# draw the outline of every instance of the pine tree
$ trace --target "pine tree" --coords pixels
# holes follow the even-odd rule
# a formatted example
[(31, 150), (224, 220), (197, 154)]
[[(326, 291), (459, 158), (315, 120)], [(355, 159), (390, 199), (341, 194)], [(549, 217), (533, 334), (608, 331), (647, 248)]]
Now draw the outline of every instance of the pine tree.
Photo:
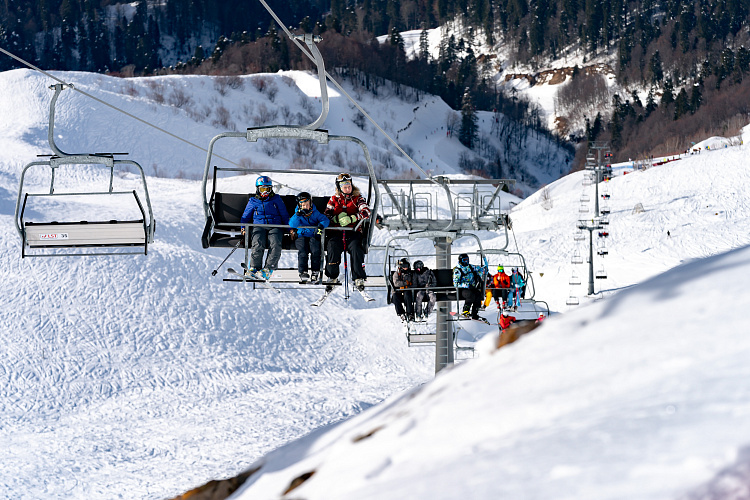
[(665, 107), (674, 102), (675, 99), (674, 94), (674, 88), (673, 83), (671, 78), (668, 78), (665, 82), (663, 93), (660, 105), (663, 107)]
[(690, 111), (690, 106), (687, 93), (683, 87), (676, 97), (675, 102), (674, 119), (676, 120)]
[(471, 149), (475, 144), (477, 133), (477, 121), (478, 121), (472, 99), (470, 90), (466, 87), (462, 101), (461, 112), (461, 127), (459, 133), (459, 141), (466, 147)]

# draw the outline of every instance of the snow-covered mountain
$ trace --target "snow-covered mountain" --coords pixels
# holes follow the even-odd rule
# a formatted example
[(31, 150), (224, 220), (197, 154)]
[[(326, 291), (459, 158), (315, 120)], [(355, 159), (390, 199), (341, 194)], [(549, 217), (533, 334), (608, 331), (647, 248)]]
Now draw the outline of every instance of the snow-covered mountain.
[[(156, 240), (147, 257), (22, 259), (13, 219), (19, 171), (39, 153), (46, 153), (46, 114), (50, 82), (27, 71), (0, 73), (0, 139), (4, 153), (0, 163), (0, 273), (3, 285), (0, 320), (6, 339), (0, 351), (0, 440), (4, 453), (0, 481), (0, 497), (27, 498), (172, 497), (214, 478), (230, 477), (261, 464), (235, 498), (279, 498), (292, 479), (316, 470), (292, 495), (303, 498), (454, 498), (458, 496), (542, 498), (675, 498), (694, 490), (743, 458), (745, 406), (743, 284), (748, 229), (745, 161), (747, 146), (728, 147), (615, 178), (608, 185), (612, 210), (604, 286), (605, 300), (552, 319), (520, 342), (492, 354), (492, 327), (469, 326), (479, 356), (433, 380), (434, 352), (429, 348), (408, 348), (399, 322), (381, 294), (373, 305), (333, 294), (318, 312), (307, 306), (321, 291), (283, 289), (278, 296), (225, 282), (211, 274), (228, 252), (202, 249), (198, 241), (203, 227), (199, 174), (203, 170), (204, 153), (70, 93), (60, 98), (57, 144), (65, 151), (127, 151), (148, 170), (186, 178), (148, 177), (157, 225)], [(536, 193), (512, 209), (511, 247), (525, 254), (538, 294), (556, 312), (568, 310), (570, 258), (579, 243), (573, 239), (580, 203), (582, 174), (577, 172), (549, 185), (549, 203)], [(223, 101), (209, 76), (122, 80), (71, 72), (64, 75), (82, 87), (203, 147), (223, 128), (189, 114), (222, 102), (232, 117), (241, 116), (243, 100)], [(419, 119), (420, 132), (408, 143), (447, 169), (455, 140), (434, 138)], [(276, 104), (264, 96), (254, 107), (297, 103), (318, 84), (300, 72), (291, 76), (294, 86), (277, 79)], [(348, 108), (335, 98), (327, 126), (334, 133), (351, 133)], [(221, 152), (229, 158), (273, 166), (286, 161), (238, 148)], [(410, 107), (391, 100), (379, 116), (406, 124), (414, 117)], [(323, 181), (289, 175), (283, 182), (324, 194), (331, 189)], [(168, 107), (169, 96), (182, 87), (194, 104)], [(504, 237), (482, 233), (484, 247), (502, 247)], [(151, 87), (162, 88), (165, 105), (147, 96)], [(452, 253), (474, 249), (460, 239)], [(427, 244), (414, 244), (409, 251), (432, 250)], [(256, 93), (256, 87), (246, 82), (244, 93)], [(389, 235), (375, 232), (381, 244)], [(639, 201), (645, 212), (632, 213)]]

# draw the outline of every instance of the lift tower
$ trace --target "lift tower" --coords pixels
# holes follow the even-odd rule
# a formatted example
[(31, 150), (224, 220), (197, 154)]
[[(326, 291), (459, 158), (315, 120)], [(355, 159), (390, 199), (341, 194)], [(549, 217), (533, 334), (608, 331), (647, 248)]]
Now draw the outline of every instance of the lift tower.
[[(383, 202), (381, 215), (378, 219), (378, 225), (391, 231), (407, 233), (393, 236), (386, 246), (386, 258), (384, 264), (384, 273), (388, 282), (388, 257), (391, 243), (395, 240), (402, 239), (414, 240), (424, 238), (432, 240), (435, 249), (436, 269), (451, 269), (451, 244), (459, 238), (470, 237), (475, 239), (482, 259), (487, 254), (505, 254), (508, 243), (508, 217), (501, 211), (500, 192), (512, 188), (516, 180), (501, 179), (457, 180), (439, 176), (431, 179), (421, 180), (378, 180)], [(436, 306), (435, 373), (454, 363), (453, 340), (454, 331), (450, 314), (450, 300), (446, 300), (446, 293), (439, 293)], [(502, 249), (483, 249), (480, 238), (474, 233), (479, 231), (503, 231), (505, 235), (505, 244)]]

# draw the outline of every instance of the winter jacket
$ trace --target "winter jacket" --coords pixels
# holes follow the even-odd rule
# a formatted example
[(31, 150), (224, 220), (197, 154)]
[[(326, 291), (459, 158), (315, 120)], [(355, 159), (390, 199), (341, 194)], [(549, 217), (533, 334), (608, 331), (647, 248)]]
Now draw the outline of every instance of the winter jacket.
[(359, 221), (370, 217), (370, 210), (365, 199), (360, 193), (359, 188), (354, 188), (351, 194), (347, 195), (338, 191), (329, 200), (324, 214), (331, 219), (344, 212), (351, 216), (355, 216), (355, 221), (350, 223), (348, 227), (354, 227)]
[(264, 200), (257, 195), (251, 196), (248, 202), (241, 218), (241, 223), (266, 224), (288, 224), (289, 216), (285, 206), (279, 194), (275, 194)]
[(503, 330), (509, 327), (512, 323), (516, 321), (516, 318), (513, 316), (508, 315), (508, 316), (501, 315), (498, 323), (499, 327)]
[(413, 278), (413, 273), (410, 271), (402, 272), (398, 271), (394, 271), (392, 277), (393, 284), (396, 289), (403, 289), (412, 287), (414, 279)]
[(296, 230), (299, 237), (311, 237), (315, 236), (317, 230), (317, 226), (328, 227), (331, 221), (326, 216), (319, 212), (317, 208), (313, 205), (311, 214), (307, 216), (300, 215), (300, 207), (296, 207), (295, 214), (289, 219), (289, 226), (295, 229), (299, 228), (302, 226), (312, 226), (316, 228), (303, 228)]
[(510, 288), (511, 284), (510, 276), (508, 276), (504, 271), (498, 273), (493, 276), (493, 281), (495, 288)]
[(482, 266), (472, 265), (470, 264), (465, 266), (459, 265), (453, 268), (453, 285), (459, 288), (482, 288), (483, 276), (486, 268)]
[(415, 288), (428, 288), (435, 287), (437, 283), (435, 275), (432, 270), (425, 267), (422, 273), (414, 272), (413, 271), (414, 285)]
[(525, 284), (525, 283), (520, 273), (514, 273), (510, 278), (511, 285), (514, 287), (522, 288)]

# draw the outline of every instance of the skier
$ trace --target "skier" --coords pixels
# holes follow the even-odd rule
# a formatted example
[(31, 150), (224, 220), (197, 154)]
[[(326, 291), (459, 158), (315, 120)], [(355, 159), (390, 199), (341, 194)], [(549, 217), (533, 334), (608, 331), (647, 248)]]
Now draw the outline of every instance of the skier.
[(459, 289), (459, 299), (465, 299), (461, 317), (471, 317), (471, 319), (478, 320), (488, 323), (487, 320), (478, 315), (480, 304), (482, 300), (482, 293), (481, 289), (483, 282), (483, 277), (487, 267), (472, 265), (470, 264), (468, 255), (464, 253), (459, 256), (458, 265), (453, 268), (453, 285)]
[[(255, 278), (268, 280), (276, 267), (281, 253), (282, 237), (285, 230), (281, 227), (265, 228), (255, 225), (260, 224), (288, 225), (289, 216), (281, 197), (273, 192), (273, 185), (271, 179), (267, 176), (261, 176), (256, 179), (256, 194), (250, 197), (242, 216), (240, 222), (253, 224), (251, 235), (251, 243), (252, 247), (250, 267), (245, 273)], [(263, 256), (267, 241), (269, 245), (269, 250), (263, 267)], [(245, 235), (245, 226), (242, 226), (242, 234)]]
[[(436, 303), (436, 296), (434, 291), (429, 289), (437, 285), (437, 281), (434, 272), (425, 266), (421, 260), (416, 260), (413, 266), (413, 272), (415, 288), (419, 288), (416, 294), (415, 301), (415, 310), (417, 319), (427, 319), (433, 310)], [(427, 303), (423, 308), (423, 303), (426, 297)]]
[[(504, 266), (499, 265), (497, 269), (498, 273), (493, 276), (493, 283), (495, 287), (494, 295), (496, 303), (499, 307), (506, 307), (511, 284), (510, 277), (504, 271)], [(501, 305), (498, 299), (503, 300)]]
[(539, 316), (535, 322), (535, 323), (539, 324), (543, 322), (545, 318), (545, 317), (544, 313), (540, 313)]
[[(358, 231), (341, 231), (333, 232), (327, 240), (327, 264), (325, 270), (328, 285), (332, 290), (332, 285), (338, 283), (339, 267), (343, 250), (347, 250), (351, 258), (351, 268), (355, 286), (360, 292), (364, 292), (364, 284), (367, 277), (364, 267), (363, 229), (361, 225)], [(355, 227), (359, 221), (370, 218), (370, 210), (365, 199), (361, 194), (359, 189), (353, 185), (351, 174), (341, 173), (336, 178), (336, 192), (329, 200), (324, 214), (335, 224), (330, 227)]]
[(392, 273), (392, 281), (394, 288), (393, 293), (391, 298), (398, 316), (404, 321), (414, 321), (414, 302), (413, 291), (408, 289), (413, 286), (413, 276), (408, 259), (404, 258), (399, 260), (397, 270)]
[(498, 322), (499, 327), (501, 330), (503, 333), (510, 325), (516, 321), (516, 319), (514, 316), (510, 316), (508, 312), (504, 310), (501, 315)]
[(510, 276), (511, 283), (510, 298), (510, 302), (509, 306), (512, 305), (514, 312), (518, 310), (516, 309), (521, 306), (521, 298), (523, 294), (523, 288), (525, 287), (525, 283), (517, 268), (513, 268), (511, 278)]
[[(298, 252), (298, 269), (300, 281), (305, 283), (309, 278), (314, 282), (320, 282), (321, 256), (321, 238), (323, 231), (330, 223), (329, 219), (324, 215), (313, 205), (311, 195), (307, 192), (301, 192), (296, 197), (297, 206), (294, 215), (289, 219), (289, 224), (292, 228), (290, 232), (291, 237), (294, 242)], [(308, 254), (311, 259), (311, 277), (308, 273)], [(313, 226), (314, 228), (303, 226)]]

